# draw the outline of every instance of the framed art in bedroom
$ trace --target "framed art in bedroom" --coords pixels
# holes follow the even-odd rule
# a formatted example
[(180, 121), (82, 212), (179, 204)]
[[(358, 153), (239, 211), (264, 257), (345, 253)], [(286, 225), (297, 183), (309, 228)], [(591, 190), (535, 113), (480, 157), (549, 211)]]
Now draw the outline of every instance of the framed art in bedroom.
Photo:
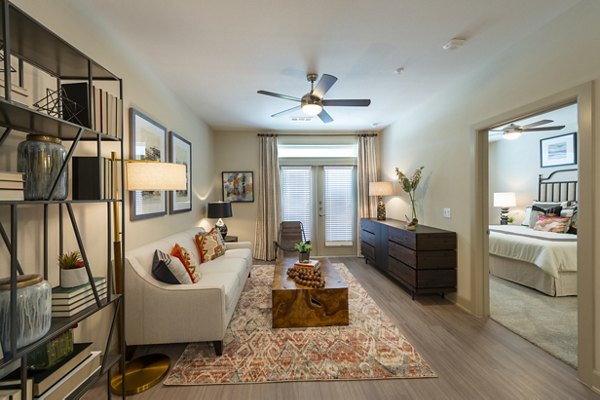
[(571, 165), (577, 164), (577, 149), (576, 132), (540, 139), (540, 167), (544, 168)]
[(170, 214), (191, 211), (192, 209), (191, 193), (192, 181), (192, 146), (190, 142), (171, 130), (169, 138), (169, 161), (172, 163), (182, 164), (186, 166), (186, 172), (187, 186), (185, 190), (170, 191), (170, 205), (169, 210)]
[[(162, 162), (166, 162), (166, 145), (167, 129), (163, 126), (138, 110), (130, 108), (131, 148), (131, 159), (136, 160), (149, 160)], [(131, 191), (131, 197), (130, 202), (131, 206), (130, 219), (132, 221), (165, 215), (167, 211), (167, 193), (164, 191)]]

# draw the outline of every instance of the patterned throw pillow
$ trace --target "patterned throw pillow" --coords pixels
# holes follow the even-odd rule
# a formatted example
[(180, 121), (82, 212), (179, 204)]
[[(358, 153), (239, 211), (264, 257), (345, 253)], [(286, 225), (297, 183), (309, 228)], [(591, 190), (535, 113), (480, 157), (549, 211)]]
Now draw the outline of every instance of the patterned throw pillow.
[(157, 249), (154, 254), (152, 265), (152, 273), (155, 278), (165, 283), (178, 284), (189, 284), (193, 283), (187, 268), (183, 264), (177, 257), (172, 256)]
[(537, 221), (533, 229), (539, 231), (543, 231), (561, 233), (565, 233), (569, 230), (570, 224), (570, 217), (543, 216), (539, 216)]
[(198, 282), (200, 278), (199, 271), (197, 271), (197, 266), (193, 262), (187, 249), (186, 249), (178, 244), (176, 244), (171, 251), (171, 255), (177, 257), (182, 263), (188, 272), (189, 276), (193, 283)]
[(217, 258), (218, 257), (224, 255), (225, 249), (223, 244), (223, 240), (220, 234), (217, 230), (213, 228), (208, 232), (200, 232), (195, 235), (195, 241), (201, 260), (201, 264)]

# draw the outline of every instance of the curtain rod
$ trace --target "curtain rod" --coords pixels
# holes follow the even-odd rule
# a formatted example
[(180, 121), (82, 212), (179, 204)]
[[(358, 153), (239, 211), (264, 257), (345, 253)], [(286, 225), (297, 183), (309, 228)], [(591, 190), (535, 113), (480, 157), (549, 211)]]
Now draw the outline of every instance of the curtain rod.
[(337, 136), (342, 137), (346, 136), (367, 137), (374, 137), (378, 136), (378, 133), (366, 133), (344, 134), (327, 134), (317, 133), (313, 134), (307, 133), (309, 134), (303, 133), (304, 134), (298, 133), (281, 133), (277, 134), (273, 133), (274, 134), (268, 133), (258, 133), (257, 136), (260, 137), (267, 137), (290, 136), (300, 136), (304, 137), (317, 136), (324, 136), (335, 137)]

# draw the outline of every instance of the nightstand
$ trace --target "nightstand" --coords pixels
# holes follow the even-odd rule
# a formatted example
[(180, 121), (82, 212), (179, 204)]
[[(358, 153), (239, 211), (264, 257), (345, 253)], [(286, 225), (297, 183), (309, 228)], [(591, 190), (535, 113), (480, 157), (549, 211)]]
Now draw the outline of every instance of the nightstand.
[(238, 242), (238, 236), (233, 236), (227, 235), (224, 239), (225, 242)]

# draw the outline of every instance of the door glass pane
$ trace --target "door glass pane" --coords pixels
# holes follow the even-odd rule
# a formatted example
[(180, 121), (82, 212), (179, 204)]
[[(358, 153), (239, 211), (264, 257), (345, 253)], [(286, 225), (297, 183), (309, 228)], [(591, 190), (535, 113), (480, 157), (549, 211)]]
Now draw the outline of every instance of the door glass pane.
[(300, 221), (302, 222), (307, 240), (311, 240), (312, 225), (313, 217), (313, 202), (312, 175), (310, 166), (282, 166), (280, 172), (282, 221)]
[(325, 246), (353, 246), (355, 213), (354, 167), (350, 166), (324, 166), (324, 195), (325, 221)]

